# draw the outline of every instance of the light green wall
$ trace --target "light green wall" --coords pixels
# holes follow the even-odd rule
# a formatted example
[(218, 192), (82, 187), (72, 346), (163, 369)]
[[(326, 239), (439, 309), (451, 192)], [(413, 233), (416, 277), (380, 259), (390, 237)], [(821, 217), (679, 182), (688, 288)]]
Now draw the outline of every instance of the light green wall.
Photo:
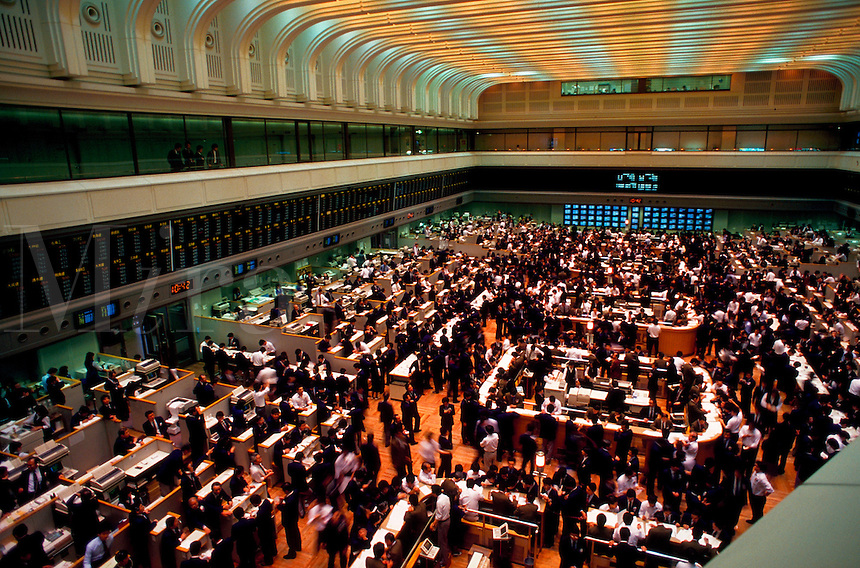
[(60, 342), (38, 349), (37, 354), (39, 373), (45, 373), (49, 367), (60, 367), (67, 364), (72, 374), (77, 369), (82, 367), (87, 352), (99, 352), (99, 344), (96, 332), (89, 331)]

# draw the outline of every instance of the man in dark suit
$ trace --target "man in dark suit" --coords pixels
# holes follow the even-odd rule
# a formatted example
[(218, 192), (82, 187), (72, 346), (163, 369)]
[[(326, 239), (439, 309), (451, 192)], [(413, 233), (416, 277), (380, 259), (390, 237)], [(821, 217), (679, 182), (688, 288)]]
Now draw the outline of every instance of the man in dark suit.
[(268, 498), (264, 499), (258, 494), (253, 494), (250, 499), (251, 504), (257, 508), (256, 520), (257, 532), (260, 547), (263, 553), (263, 566), (268, 566), (274, 564), (274, 558), (277, 553), (277, 542), (276, 538), (277, 532), (274, 517), (273, 504)]
[(150, 530), (155, 527), (155, 522), (151, 521), (145, 506), (139, 502), (136, 510), (131, 511), (128, 518), (129, 526), (128, 530), (133, 554), (134, 563), (139, 566), (150, 566), (148, 545)]
[(232, 421), (226, 417), (223, 411), (218, 411), (216, 414), (216, 424), (213, 428), (212, 437), (219, 441), (224, 440), (229, 440), (232, 432)]
[(624, 497), (618, 499), (618, 503), (619, 509), (623, 511), (628, 511), (636, 515), (641, 505), (641, 501), (636, 497), (636, 493), (634, 489), (628, 489)]
[(416, 493), (411, 493), (409, 496), (410, 507), (404, 517), (404, 522), (399, 535), (399, 539), (402, 540), (406, 547), (411, 548), (424, 526), (426, 525), (428, 516), (425, 504), (420, 502)]
[(230, 505), (231, 501), (230, 497), (223, 488), (221, 484), (216, 482), (212, 484), (211, 491), (206, 496), (201, 504), (204, 512), (206, 526), (210, 529), (213, 540), (221, 539), (221, 518), (225, 513)]
[(42, 532), (38, 531), (30, 534), (27, 525), (22, 523), (15, 526), (11, 532), (16, 541), (16, 545), (5, 553), (0, 564), (4, 567), (27, 567), (31, 566), (39, 568), (53, 565), (44, 551), (43, 543), (45, 538)]
[(634, 568), (638, 554), (638, 549), (627, 542), (630, 537), (630, 531), (628, 527), (622, 527), (620, 530), (620, 542), (613, 545), (611, 552), (616, 560), (615, 568)]
[(18, 501), (19, 505), (26, 503), (43, 493), (48, 487), (48, 483), (44, 473), (37, 463), (35, 457), (30, 457), (27, 461), (27, 469), (19, 476)]
[(216, 362), (215, 351), (216, 347), (213, 340), (209, 339), (201, 348), (201, 352), (205, 373), (210, 377), (215, 377), (215, 366)]
[[(672, 545), (670, 541), (672, 534), (672, 529), (662, 524), (658, 524), (650, 529), (647, 534), (645, 541), (645, 546), (647, 550), (651, 550), (668, 554), (672, 552)], [(645, 564), (646, 568), (656, 568), (659, 564), (657, 558), (647, 555)]]
[(543, 446), (546, 457), (547, 464), (550, 463), (554, 456), (558, 427), (558, 423), (556, 419), (551, 413), (555, 410), (554, 405), (549, 404), (546, 411), (539, 414), (536, 418), (539, 425), (539, 436), (543, 442)]
[(237, 520), (232, 526), (231, 539), (235, 542), (236, 548), (236, 553), (240, 560), (239, 568), (255, 568), (255, 555), (257, 546), (254, 536), (256, 528), (255, 520), (245, 517), (245, 510), (241, 507), (237, 507), (233, 514)]
[(126, 427), (120, 428), (118, 436), (113, 447), (114, 455), (119, 456), (128, 454), (136, 445), (135, 440)]
[(526, 503), (526, 504), (517, 506), (514, 512), (514, 517), (523, 521), (535, 524), (540, 524), (540, 512), (538, 506), (533, 503)]
[(288, 553), (282, 557), (285, 559), (291, 559), (296, 558), (298, 552), (302, 551), (302, 540), (298, 522), (301, 512), (301, 495), (294, 489), (288, 489), (285, 496), (282, 500), (278, 501), (276, 506), (281, 513), (281, 521), (284, 528), (286, 542), (289, 548)]
[(609, 412), (624, 412), (626, 408), (625, 400), (626, 396), (626, 392), (618, 386), (617, 380), (613, 380), (611, 389), (608, 393), (606, 399), (606, 407)]
[(737, 525), (741, 510), (747, 505), (747, 498), (750, 486), (749, 480), (744, 474), (743, 468), (739, 467), (734, 470), (733, 476), (728, 478), (724, 482), (725, 507), (726, 519), (726, 526), (733, 527)]
[(402, 565), (404, 556), (403, 549), (403, 544), (401, 540), (395, 538), (394, 534), (387, 532), (384, 537), (387, 555), (392, 564), (392, 567)]
[(381, 468), (381, 461), (378, 447), (374, 443), (374, 433), (368, 433), (365, 443), (361, 445), (360, 450), (361, 455), (364, 466), (371, 478), (375, 481), (378, 476)]
[(650, 424), (654, 422), (657, 418), (661, 412), (661, 409), (658, 407), (656, 399), (650, 398), (648, 406), (643, 408), (639, 413), (639, 417), (645, 420)]
[(290, 462), (287, 466), (287, 474), (293, 489), (300, 494), (304, 494), (308, 489), (307, 477), (308, 473), (303, 463), (304, 457), (303, 451), (296, 454), (296, 459)]
[(202, 545), (200, 541), (194, 541), (189, 546), (189, 552), (190, 558), (186, 559), (180, 564), (180, 568), (208, 568), (209, 564), (206, 560), (200, 557)]
[(516, 505), (505, 492), (498, 491), (492, 491), (490, 495), (492, 503), (492, 512), (495, 514), (500, 516), (511, 517), (516, 510)]
[(176, 559), (176, 549), (179, 545), (181, 538), (181, 531), (178, 526), (177, 519), (172, 516), (168, 516), (165, 520), (165, 529), (162, 533), (161, 539), (159, 543), (159, 554), (161, 561), (162, 568), (176, 568), (177, 564)]
[(167, 427), (165, 421), (162, 417), (155, 415), (154, 411), (150, 410), (145, 413), (146, 420), (143, 425), (143, 430), (146, 436), (167, 438)]

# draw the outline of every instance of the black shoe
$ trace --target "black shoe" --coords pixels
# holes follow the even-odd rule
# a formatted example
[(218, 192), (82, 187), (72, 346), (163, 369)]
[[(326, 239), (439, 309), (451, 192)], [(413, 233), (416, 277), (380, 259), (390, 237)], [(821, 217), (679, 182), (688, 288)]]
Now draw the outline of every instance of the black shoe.
[(296, 553), (292, 551), (282, 557), (285, 559), (294, 559), (298, 556), (297, 555)]
[(746, 522), (748, 524), (753, 524), (757, 521), (754, 519), (747, 519)]

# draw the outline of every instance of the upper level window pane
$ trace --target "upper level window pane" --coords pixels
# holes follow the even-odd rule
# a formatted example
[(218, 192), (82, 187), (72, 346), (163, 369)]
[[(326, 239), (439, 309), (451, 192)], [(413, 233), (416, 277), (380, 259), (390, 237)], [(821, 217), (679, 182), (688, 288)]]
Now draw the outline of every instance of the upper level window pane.
[(73, 178), (88, 178), (130, 175), (135, 173), (128, 124), (127, 113), (118, 113), (79, 111), (61, 111)]
[(7, 183), (65, 179), (70, 177), (58, 110), (50, 109), (15, 107), (0, 107), (0, 131), (4, 132), (0, 139), (0, 181)]

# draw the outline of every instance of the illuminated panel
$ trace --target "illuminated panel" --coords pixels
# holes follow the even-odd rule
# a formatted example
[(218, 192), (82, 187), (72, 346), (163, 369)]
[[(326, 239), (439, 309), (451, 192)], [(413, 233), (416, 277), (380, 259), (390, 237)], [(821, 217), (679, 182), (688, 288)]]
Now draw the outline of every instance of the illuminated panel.
[(682, 231), (713, 231), (713, 209), (698, 208), (654, 207), (644, 206), (642, 228), (649, 230)]
[(627, 228), (629, 207), (616, 205), (602, 205), (566, 204), (564, 208), (563, 221), (565, 225), (569, 225), (586, 227), (621, 229)]

